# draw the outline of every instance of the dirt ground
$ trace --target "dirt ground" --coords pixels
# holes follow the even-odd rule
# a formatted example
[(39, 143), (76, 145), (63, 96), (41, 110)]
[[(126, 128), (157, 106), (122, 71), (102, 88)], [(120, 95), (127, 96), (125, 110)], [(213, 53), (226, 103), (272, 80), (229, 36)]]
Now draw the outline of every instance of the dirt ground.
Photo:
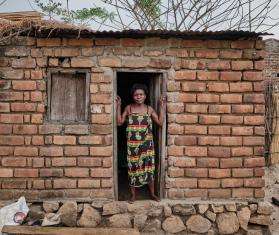
[[(276, 164), (276, 165), (266, 168), (265, 175), (266, 190), (265, 191), (265, 200), (269, 202), (271, 202), (271, 197), (277, 197), (275, 198), (279, 199), (279, 164)], [(270, 227), (272, 235), (279, 235), (279, 207), (274, 205), (274, 210), (275, 210), (272, 216), (273, 225)]]

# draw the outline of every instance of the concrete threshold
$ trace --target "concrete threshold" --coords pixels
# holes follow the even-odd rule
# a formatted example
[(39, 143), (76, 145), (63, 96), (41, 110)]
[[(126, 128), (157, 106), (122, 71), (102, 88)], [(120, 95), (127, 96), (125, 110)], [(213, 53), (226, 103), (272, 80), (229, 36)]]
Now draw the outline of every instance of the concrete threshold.
[(84, 228), (62, 227), (51, 227), (29, 226), (15, 226), (7, 225), (2, 228), (2, 233), (10, 234), (33, 235), (121, 235), (125, 234), (134, 235), (140, 235), (139, 230), (130, 228), (132, 229), (126, 228), (128, 229), (114, 228)]

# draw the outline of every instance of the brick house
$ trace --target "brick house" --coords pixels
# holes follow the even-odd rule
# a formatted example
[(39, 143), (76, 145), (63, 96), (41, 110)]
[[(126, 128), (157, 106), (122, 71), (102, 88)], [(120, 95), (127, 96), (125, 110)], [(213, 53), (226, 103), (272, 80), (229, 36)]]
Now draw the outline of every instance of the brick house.
[[(264, 91), (262, 71), (264, 67), (263, 56), (263, 44), (260, 33), (236, 31), (202, 32), (148, 31), (99, 32), (43, 22), (37, 25), (30, 22), (17, 27), (6, 26), (0, 48), (0, 160), (0, 200), (7, 200), (24, 195), (30, 200), (40, 200), (52, 198), (65, 198), (88, 199), (103, 197), (124, 200), (127, 193), (127, 172), (125, 166), (125, 127), (116, 127), (114, 101), (117, 94), (122, 97), (124, 105), (129, 103), (129, 88), (136, 82), (145, 83), (149, 89), (148, 103), (157, 109), (159, 96), (163, 94), (167, 95), (167, 105), (166, 122), (162, 128), (155, 128), (157, 158), (156, 185), (157, 194), (162, 198), (177, 199), (195, 198), (200, 199), (243, 199), (264, 197), (264, 172), (265, 160), (263, 156), (264, 136)], [(6, 34), (21, 30), (20, 37), (8, 38)]]

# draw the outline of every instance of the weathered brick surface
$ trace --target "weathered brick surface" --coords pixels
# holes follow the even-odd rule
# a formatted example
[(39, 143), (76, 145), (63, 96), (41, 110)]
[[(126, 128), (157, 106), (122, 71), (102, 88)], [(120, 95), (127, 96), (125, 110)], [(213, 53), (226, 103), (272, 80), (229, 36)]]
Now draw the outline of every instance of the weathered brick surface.
[[(0, 184), (3, 189), (23, 189), (34, 198), (69, 197), (113, 197), (114, 179), (114, 161), (115, 155), (113, 151), (114, 83), (113, 68), (136, 69), (149, 69), (166, 71), (167, 119), (166, 173), (164, 185), (167, 197), (184, 199), (194, 197), (206, 199), (217, 198), (257, 198), (263, 196), (263, 181), (265, 161), (263, 157), (265, 100), (263, 95), (264, 79), (262, 71), (265, 65), (263, 61), (264, 55), (260, 43), (253, 40), (180, 40), (156, 38), (121, 38), (76, 39), (40, 38), (25, 46), (20, 45), (8, 46), (5, 50), (6, 59), (1, 63), (0, 102)], [(47, 81), (49, 68), (78, 70), (83, 69), (89, 71), (89, 110), (87, 123), (48, 122), (48, 94)]]

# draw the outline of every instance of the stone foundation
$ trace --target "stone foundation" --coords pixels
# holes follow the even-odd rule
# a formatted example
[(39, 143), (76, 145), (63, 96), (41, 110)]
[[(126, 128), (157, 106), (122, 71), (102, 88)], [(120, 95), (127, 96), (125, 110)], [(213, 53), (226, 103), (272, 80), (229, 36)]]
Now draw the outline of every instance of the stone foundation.
[(40, 224), (43, 226), (49, 226), (53, 225), (58, 226), (81, 227), (102, 227), (125, 228), (135, 228), (144, 234), (186, 234), (190, 233), (199, 234), (246, 234), (253, 235), (268, 234), (271, 223), (270, 216), (274, 210), (272, 206), (267, 202), (241, 202), (191, 203), (183, 201), (176, 201), (164, 200), (160, 202), (150, 201), (137, 201), (132, 204), (122, 201), (100, 200), (96, 200), (92, 202), (82, 203), (74, 201), (66, 201), (62, 202), (54, 201), (48, 201), (29, 204), (30, 211), (27, 219), (26, 224)]

